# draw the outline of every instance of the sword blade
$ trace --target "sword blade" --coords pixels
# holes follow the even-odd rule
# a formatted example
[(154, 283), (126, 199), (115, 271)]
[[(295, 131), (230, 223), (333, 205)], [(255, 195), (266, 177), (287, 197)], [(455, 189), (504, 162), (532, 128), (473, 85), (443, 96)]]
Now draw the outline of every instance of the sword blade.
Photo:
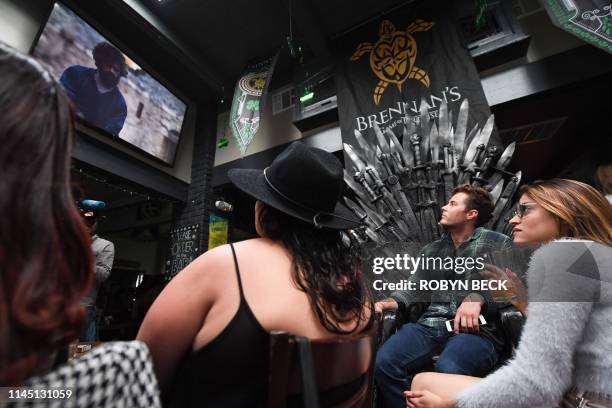
[(379, 235), (370, 228), (368, 227), (367, 226), (364, 230), (367, 236), (374, 242), (380, 245), (383, 245), (385, 242)]
[(424, 133), (420, 143), (421, 157), (421, 164), (425, 164), (424, 163), (429, 161), (430, 151), (430, 137), (431, 129), (436, 128), (436, 124), (435, 123), (431, 123), (429, 127), (427, 129), (427, 133)]
[(454, 131), (453, 124), (453, 112), (449, 107), (448, 109), (448, 123), (449, 125), (447, 135), (450, 138)]
[(402, 191), (400, 186), (396, 184), (393, 189), (393, 193), (401, 208), (404, 216), (404, 219), (410, 231), (407, 236), (415, 236), (421, 239), (422, 237), (421, 227), (420, 226), (409, 202), (404, 192)]
[(440, 144), (440, 134), (434, 123), (431, 128), (429, 139), (431, 154), (432, 155), (431, 160), (434, 164), (439, 160)]
[(343, 146), (344, 146), (344, 150), (349, 158), (350, 160), (358, 171), (363, 172), (365, 171), (366, 165), (358, 156), (351, 145), (347, 143), (344, 143)]
[(404, 154), (403, 156), (406, 160), (406, 164), (409, 168), (413, 168), (415, 164), (414, 161), (414, 157), (410, 136), (415, 133), (408, 133), (410, 129), (409, 127), (405, 127), (403, 137), (403, 148)]
[[(463, 156), (460, 158), (463, 160), (459, 160), (458, 163), (462, 163), (472, 143), (469, 143), (469, 147), (468, 145), (468, 141), (472, 142), (478, 137), (479, 133), (479, 128), (478, 124), (475, 124), (471, 131), (469, 133), (466, 140), (466, 144), (464, 145), (463, 152)], [(477, 145), (474, 145), (474, 150), (476, 149)], [(465, 147), (468, 146), (467, 148)]]
[(438, 130), (440, 137), (445, 137), (449, 134), (450, 130), (449, 112), (448, 107), (446, 102), (442, 102), (439, 109)]
[(390, 149), (389, 145), (382, 132), (380, 128), (376, 122), (374, 122), (374, 126), (373, 127), (378, 145), (382, 151), (386, 154), (390, 154)]
[(394, 153), (400, 157), (401, 157), (404, 166), (408, 165), (407, 160), (407, 159), (403, 150), (401, 147), (401, 144), (395, 134), (390, 130), (389, 129), (387, 134), (390, 138), (390, 142), (391, 152)]
[(439, 237), (438, 221), (434, 210), (431, 206), (426, 209), (426, 216), (430, 228), (431, 240), (437, 240)]
[(462, 157), (464, 147), (466, 139), (467, 124), (468, 120), (469, 106), (469, 102), (466, 97), (461, 103), (457, 119), (456, 127), (455, 131), (453, 135), (452, 145), (454, 150), (454, 154), (456, 158), (455, 163), (458, 164), (459, 162), (458, 158)]
[(406, 224), (406, 223), (403, 219), (399, 218), (394, 218), (394, 220), (397, 226), (399, 231), (395, 231), (396, 235), (399, 239), (399, 240), (404, 241), (408, 239), (411, 235), (411, 233), (410, 229)]
[(404, 162), (401, 155), (401, 150), (395, 143), (393, 139), (391, 139), (389, 143), (390, 144), (391, 152), (391, 158), (395, 168), (397, 171), (402, 167), (404, 167)]
[(454, 179), (454, 175), (451, 173), (447, 173), (442, 175), (442, 179), (444, 184), (444, 196), (443, 201), (445, 202), (439, 203), (440, 208), (446, 204), (450, 198), (453, 190), (455, 186)]
[(371, 199), (361, 185), (355, 181), (352, 175), (351, 176), (345, 168), (343, 172), (344, 174), (344, 181), (349, 187), (361, 200), (368, 203)]
[(503, 179), (497, 182), (493, 188), (490, 193), (493, 204), (495, 206), (503, 190)]
[(354, 131), (355, 138), (362, 151), (363, 151), (367, 162), (369, 163), (373, 163), (376, 159), (375, 154), (371, 146), (363, 136), (358, 130)]
[[(381, 165), (380, 168), (384, 167), (381, 160), (379, 158), (381, 157), (382, 151), (379, 146), (376, 146), (376, 151), (377, 163), (378, 161)], [(387, 176), (387, 172), (386, 170), (382, 171), (383, 170), (379, 169), (378, 174), (383, 174), (385, 178)]]
[(415, 121), (416, 117), (408, 117), (404, 126), (402, 134), (403, 136), (402, 140), (403, 146), (410, 143), (409, 137), (415, 133), (417, 132), (418, 125)]
[(359, 218), (362, 220), (366, 218), (367, 217), (367, 213), (356, 203), (350, 199), (344, 196), (344, 200), (348, 208), (350, 208), (357, 216)]
[(520, 183), (522, 176), (522, 172), (518, 171), (512, 179), (508, 183), (504, 189), (494, 209), (491, 219), (487, 225), (489, 228), (495, 225), (499, 220), (500, 215), (505, 212), (510, 200), (514, 195)]
[(511, 161), (515, 150), (516, 143), (512, 142), (511, 144), (507, 146), (505, 150), (495, 166), (492, 168), (495, 170), (499, 170), (490, 176), (488, 183), (491, 185), (494, 185), (500, 181), (498, 180), (503, 180), (503, 170), (505, 170)]
[(495, 126), (495, 121), (494, 114), (491, 114), (487, 120), (481, 134), (482, 141), (480, 142), (486, 146), (487, 147), (489, 143), (490, 137)]
[(376, 227), (380, 227), (388, 222), (386, 218), (382, 215), (373, 210), (362, 202), (358, 197), (357, 201), (360, 205), (365, 211), (369, 219), (370, 219), (378, 226)]
[(475, 160), (478, 146), (482, 145), (487, 146), (494, 126), (494, 116), (495, 115), (491, 114), (482, 130), (475, 136), (473, 138), (470, 145), (466, 151), (463, 163), (465, 166), (471, 163)]
[(419, 124), (420, 130), (419, 134), (424, 138), (424, 137), (429, 135), (430, 127), (429, 105), (426, 102), (424, 97), (422, 97), (421, 102), (419, 106), (419, 118), (420, 116)]
[(498, 169), (503, 170), (507, 167), (511, 160), (515, 151), (516, 146), (516, 142), (512, 142), (512, 143), (508, 145), (499, 159), (496, 165), (494, 166)]

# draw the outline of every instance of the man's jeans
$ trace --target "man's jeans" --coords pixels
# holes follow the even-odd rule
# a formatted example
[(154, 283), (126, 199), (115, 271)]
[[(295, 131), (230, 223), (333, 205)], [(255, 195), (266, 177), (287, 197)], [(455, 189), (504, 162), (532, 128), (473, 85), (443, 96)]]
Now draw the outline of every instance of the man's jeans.
[(86, 323), (82, 333), (80, 337), (80, 341), (92, 342), (98, 340), (97, 335), (97, 329), (96, 325), (97, 313), (95, 306), (86, 306), (87, 312), (86, 319)]
[(486, 375), (495, 367), (497, 360), (497, 353), (492, 342), (482, 336), (465, 333), (454, 334), (446, 330), (434, 329), (418, 324), (409, 323), (402, 326), (400, 330), (386, 341), (379, 350), (376, 357), (375, 374), (376, 383), (382, 395), (383, 407), (388, 408), (405, 407), (405, 401), (403, 391), (410, 389), (412, 378), (418, 373), (432, 368), (432, 356), (440, 354), (435, 368), (437, 372), (467, 375), (481, 377)]

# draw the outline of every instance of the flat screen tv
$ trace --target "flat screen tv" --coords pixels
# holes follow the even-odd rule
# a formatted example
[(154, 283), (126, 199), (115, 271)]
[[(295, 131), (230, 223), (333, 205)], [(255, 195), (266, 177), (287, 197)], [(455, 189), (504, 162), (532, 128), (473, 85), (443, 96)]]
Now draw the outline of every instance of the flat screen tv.
[(173, 165), (187, 108), (186, 104), (110, 41), (65, 5), (57, 2), (53, 7), (48, 19), (32, 48), (32, 54), (46, 65), (66, 91), (72, 102), (79, 121), (100, 131), (108, 137), (127, 144), (169, 165)]

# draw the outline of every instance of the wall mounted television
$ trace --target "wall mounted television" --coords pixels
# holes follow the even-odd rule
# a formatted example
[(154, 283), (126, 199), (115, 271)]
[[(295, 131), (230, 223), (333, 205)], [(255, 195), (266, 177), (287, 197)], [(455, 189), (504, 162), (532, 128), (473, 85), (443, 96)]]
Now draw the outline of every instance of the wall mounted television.
[(32, 47), (31, 54), (44, 63), (67, 92), (73, 104), (79, 122), (102, 133), (106, 136), (155, 158), (167, 165), (173, 166), (188, 106), (119, 48), (63, 3), (56, 2)]

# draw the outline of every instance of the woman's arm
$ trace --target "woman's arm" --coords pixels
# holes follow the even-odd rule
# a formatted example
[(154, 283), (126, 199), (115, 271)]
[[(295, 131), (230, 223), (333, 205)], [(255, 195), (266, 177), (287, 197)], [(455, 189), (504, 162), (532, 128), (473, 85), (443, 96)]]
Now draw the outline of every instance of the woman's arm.
[(137, 339), (146, 343), (152, 354), (155, 370), (161, 389), (165, 390), (170, 384), (179, 363), (185, 354), (190, 352), (195, 337), (214, 302), (216, 289), (214, 276), (218, 274), (218, 260), (221, 247), (204, 254), (191, 263), (168, 284), (155, 301), (149, 310), (138, 332)]
[(577, 345), (583, 337), (585, 328), (589, 320), (597, 285), (595, 280), (585, 278), (584, 274), (597, 266), (591, 263), (581, 263), (578, 271), (575, 267), (577, 259), (582, 259), (586, 249), (584, 244), (567, 244), (551, 243), (535, 252), (528, 272), (529, 311), (515, 358), (506, 365), (473, 386), (460, 393), (457, 398), (457, 407), (505, 407), (512, 408), (553, 405), (559, 401), (566, 390), (571, 386), (574, 356)]
[(509, 363), (475, 385), (460, 393), (457, 398), (457, 406), (461, 408), (484, 407), (514, 408), (552, 405), (559, 401), (563, 394), (571, 386), (573, 363), (573, 356), (576, 345), (582, 337), (583, 330), (588, 320), (592, 304), (588, 303), (541, 303), (529, 303), (529, 312), (516, 356)]
[[(530, 304), (530, 316), (527, 321), (516, 356), (510, 363), (482, 380), (470, 385), (451, 400), (430, 391), (436, 387), (427, 387), (405, 392), (408, 408), (448, 408), (452, 407), (467, 408), (517, 408), (539, 406), (551, 406), (558, 402), (571, 383), (573, 352), (576, 344), (582, 336), (582, 330), (588, 319), (591, 303), (546, 303), (542, 302)], [(436, 380), (438, 386), (443, 386), (438, 377), (445, 376), (444, 381), (453, 381), (452, 375), (431, 373), (432, 380)], [(461, 376), (456, 376), (456, 382), (460, 381)]]

